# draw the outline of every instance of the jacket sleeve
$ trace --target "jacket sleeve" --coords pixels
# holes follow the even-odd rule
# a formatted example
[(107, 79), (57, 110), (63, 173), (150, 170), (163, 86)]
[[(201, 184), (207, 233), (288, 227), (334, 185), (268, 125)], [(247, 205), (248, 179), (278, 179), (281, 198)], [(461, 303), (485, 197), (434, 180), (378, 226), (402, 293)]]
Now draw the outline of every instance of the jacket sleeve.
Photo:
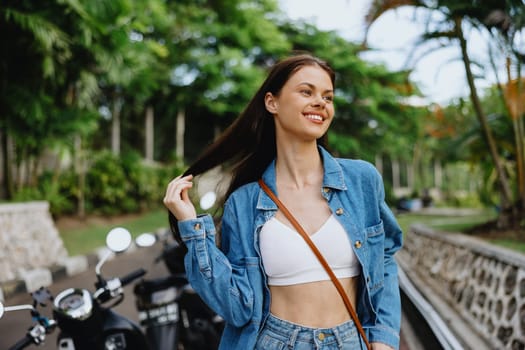
[(384, 251), (384, 285), (378, 305), (374, 305), (377, 315), (377, 323), (371, 328), (369, 328), (369, 341), (385, 343), (395, 349), (399, 349), (399, 340), (401, 316), (401, 305), (397, 267), (394, 255), (402, 246), (402, 231), (397, 222), (394, 215), (385, 201), (384, 185), (381, 176), (377, 172), (377, 195), (380, 215), (383, 222), (385, 232)]
[[(249, 282), (245, 266), (233, 266), (225, 254), (217, 247), (215, 239), (215, 227), (212, 217), (208, 214), (192, 219), (178, 222), (181, 237), (188, 249), (185, 259), (185, 267), (188, 278), (192, 286), (207, 305), (224, 318), (226, 322), (238, 327), (242, 326), (250, 320), (253, 312), (253, 292)], [(223, 225), (230, 227), (229, 223), (223, 220)], [(228, 237), (229, 231), (224, 237)]]

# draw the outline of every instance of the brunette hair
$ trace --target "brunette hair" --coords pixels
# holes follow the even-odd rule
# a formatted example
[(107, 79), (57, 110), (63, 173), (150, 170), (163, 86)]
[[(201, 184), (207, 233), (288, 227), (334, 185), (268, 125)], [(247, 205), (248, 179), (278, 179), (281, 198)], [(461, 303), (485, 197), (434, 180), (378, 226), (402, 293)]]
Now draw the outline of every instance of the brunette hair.
[[(221, 206), (229, 195), (242, 185), (259, 179), (266, 168), (276, 156), (275, 124), (272, 114), (267, 111), (265, 104), (265, 95), (269, 92), (278, 97), (283, 86), (292, 75), (304, 66), (319, 66), (328, 73), (333, 84), (335, 87), (335, 74), (332, 68), (324, 61), (309, 54), (302, 53), (285, 58), (272, 66), (266, 79), (239, 116), (198, 158), (183, 174), (197, 176), (219, 165), (225, 165), (230, 168), (232, 177), (227, 190), (221, 200)], [(169, 212), (170, 227), (175, 237), (179, 240), (178, 234), (177, 221), (173, 214)], [(326, 136), (324, 135), (316, 141), (322, 145), (326, 145)]]

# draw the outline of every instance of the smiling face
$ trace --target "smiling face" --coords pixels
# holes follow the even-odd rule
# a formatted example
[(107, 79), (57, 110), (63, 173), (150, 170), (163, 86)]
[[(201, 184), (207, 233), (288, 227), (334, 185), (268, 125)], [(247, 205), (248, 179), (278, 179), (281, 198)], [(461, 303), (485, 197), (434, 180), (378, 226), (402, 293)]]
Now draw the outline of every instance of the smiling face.
[(334, 112), (333, 100), (334, 88), (329, 74), (322, 68), (316, 65), (306, 65), (296, 71), (283, 86), (280, 92), (276, 95), (268, 92), (265, 97), (266, 109), (274, 116), (277, 140), (296, 140), (304, 142), (310, 142), (316, 140), (325, 134), (333, 118)]

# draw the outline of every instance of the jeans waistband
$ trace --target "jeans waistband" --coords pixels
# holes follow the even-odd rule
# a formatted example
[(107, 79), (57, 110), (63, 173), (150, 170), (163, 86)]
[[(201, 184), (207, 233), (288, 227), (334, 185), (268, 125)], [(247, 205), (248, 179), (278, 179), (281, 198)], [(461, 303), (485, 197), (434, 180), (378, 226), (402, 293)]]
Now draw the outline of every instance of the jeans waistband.
[(352, 319), (337, 326), (326, 328), (318, 328), (305, 326), (281, 319), (270, 313), (264, 325), (276, 333), (286, 337), (290, 337), (291, 342), (300, 341), (311, 341), (315, 343), (338, 343), (342, 348), (342, 345), (346, 339), (353, 337), (358, 337), (358, 332)]

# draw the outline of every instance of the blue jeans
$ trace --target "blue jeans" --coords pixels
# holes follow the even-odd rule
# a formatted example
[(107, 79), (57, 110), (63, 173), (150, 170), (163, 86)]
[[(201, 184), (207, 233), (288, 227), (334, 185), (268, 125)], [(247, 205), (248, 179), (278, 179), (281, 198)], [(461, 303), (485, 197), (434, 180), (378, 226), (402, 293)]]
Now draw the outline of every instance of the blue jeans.
[(257, 339), (255, 350), (358, 350), (362, 349), (366, 350), (366, 346), (362, 340), (354, 324), (351, 320), (332, 328), (311, 328), (280, 319), (270, 313), (267, 319), (264, 326)]

